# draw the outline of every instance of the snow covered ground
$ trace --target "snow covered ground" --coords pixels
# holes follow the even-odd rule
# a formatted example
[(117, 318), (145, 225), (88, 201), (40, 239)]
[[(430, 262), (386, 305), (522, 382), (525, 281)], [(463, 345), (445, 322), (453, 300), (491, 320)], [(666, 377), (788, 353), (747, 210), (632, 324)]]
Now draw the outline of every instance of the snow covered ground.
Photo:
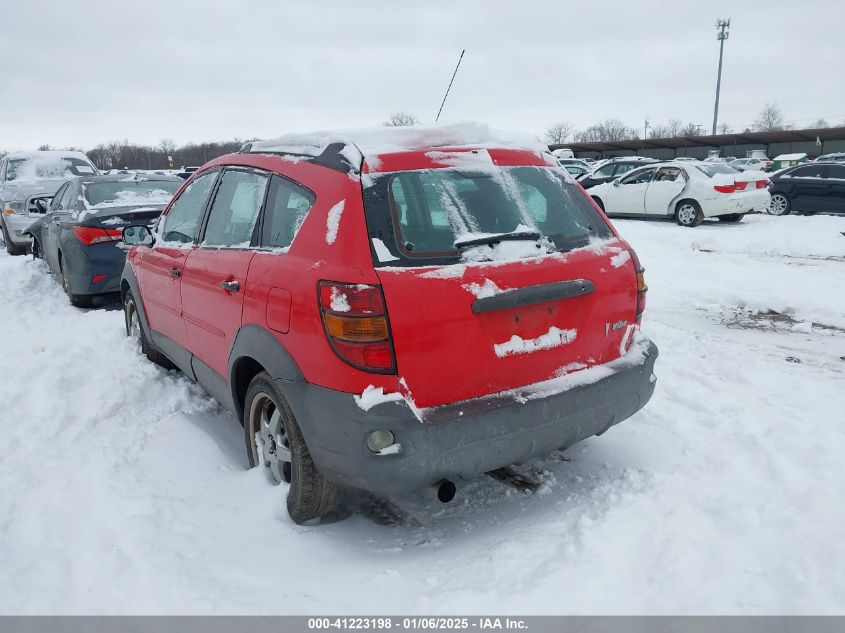
[(394, 501), (363, 503), (350, 519), (317, 527), (296, 527), (285, 514), (282, 489), (272, 486), (265, 470), (247, 471), (241, 429), (235, 419), (178, 374), (164, 372), (137, 355), (123, 334), (122, 313), (114, 309), (74, 310), (41, 261), (0, 256), (0, 613), (845, 613), (845, 235), (845, 218), (761, 216), (733, 225), (710, 223), (692, 230), (661, 222), (615, 221), (621, 232), (637, 248), (650, 288), (644, 329), (660, 346), (657, 392), (645, 410), (604, 435), (522, 467), (545, 481), (537, 493), (523, 493), (485, 476), (460, 486), (456, 500), (447, 506), (415, 496)]

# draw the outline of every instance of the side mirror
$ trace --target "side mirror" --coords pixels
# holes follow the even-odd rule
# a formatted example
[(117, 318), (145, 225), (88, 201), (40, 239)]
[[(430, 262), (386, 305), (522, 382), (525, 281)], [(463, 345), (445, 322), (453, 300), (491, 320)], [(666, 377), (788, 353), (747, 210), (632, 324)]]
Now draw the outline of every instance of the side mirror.
[(45, 203), (43, 199), (36, 199), (35, 204), (37, 212), (41, 214), (46, 214), (48, 211), (48, 207), (46, 203)]
[(147, 226), (131, 226), (123, 229), (122, 234), (122, 239), (123, 243), (129, 246), (142, 245), (151, 246), (154, 240), (151, 232)]
[(613, 181), (613, 185), (614, 187), (618, 187), (620, 184), (620, 179), (616, 179)]

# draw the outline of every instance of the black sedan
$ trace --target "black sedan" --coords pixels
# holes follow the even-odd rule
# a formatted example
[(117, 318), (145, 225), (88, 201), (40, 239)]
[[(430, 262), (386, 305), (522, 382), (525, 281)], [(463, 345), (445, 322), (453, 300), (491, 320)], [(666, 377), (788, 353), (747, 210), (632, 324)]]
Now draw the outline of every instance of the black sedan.
[(830, 213), (845, 214), (845, 164), (832, 162), (814, 162), (800, 165), (783, 170), (771, 175), (769, 189), (772, 197), (768, 212), (774, 215), (784, 215), (794, 211), (798, 213)]
[(602, 165), (598, 168), (590, 173), (577, 177), (578, 182), (586, 189), (596, 185), (611, 181), (636, 168), (657, 161), (656, 159), (640, 158), (642, 159), (614, 159)]
[(61, 278), (63, 287), (71, 303), (79, 307), (90, 306), (92, 296), (119, 291), (121, 275), (125, 261), (125, 252), (121, 247), (122, 227), (133, 224), (152, 224), (184, 181), (174, 176), (117, 175), (80, 177), (67, 181), (54, 195), (45, 216), (28, 227), (24, 232), (33, 238), (33, 257), (44, 259)]

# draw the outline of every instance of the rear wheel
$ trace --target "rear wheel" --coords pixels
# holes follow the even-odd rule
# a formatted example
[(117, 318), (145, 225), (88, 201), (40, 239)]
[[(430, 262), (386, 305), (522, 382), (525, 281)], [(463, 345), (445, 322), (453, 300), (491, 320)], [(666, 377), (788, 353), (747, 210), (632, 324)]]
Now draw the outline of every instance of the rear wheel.
[(592, 199), (595, 203), (602, 211), (606, 211), (604, 206), (600, 198), (593, 196)]
[(742, 220), (745, 214), (743, 213), (736, 213), (734, 214), (730, 214), (718, 216), (719, 221), (726, 222), (738, 222)]
[(59, 262), (62, 286), (71, 304), (76, 307), (84, 308), (91, 307), (92, 303), (91, 297), (86, 295), (80, 295), (74, 294), (71, 287), (70, 280), (66, 264), (61, 255), (59, 258)]
[(700, 225), (704, 219), (703, 213), (698, 203), (693, 200), (682, 200), (676, 207), (675, 218), (677, 223), (682, 226), (693, 227)]
[(770, 204), (768, 208), (769, 214), (779, 216), (789, 214), (791, 210), (791, 200), (786, 194), (780, 193), (772, 193)]
[(15, 256), (22, 255), (26, 253), (26, 246), (21, 246), (15, 245), (12, 241), (10, 237), (7, 229), (5, 223), (3, 225), (3, 236), (6, 249), (9, 255)]
[(172, 362), (152, 345), (147, 338), (142, 326), (136, 302), (130, 289), (126, 294), (123, 304), (126, 330), (127, 336), (133, 339), (140, 350), (150, 361), (167, 369), (171, 369), (175, 368)]
[(262, 464), (269, 469), (275, 483), (288, 483), (287, 508), (290, 517), (299, 524), (326, 516), (336, 508), (340, 494), (339, 488), (320, 474), (315, 465), (290, 407), (272, 379), (266, 372), (261, 372), (253, 378), (247, 391), (244, 404), (244, 428), (246, 445), (251, 468)]

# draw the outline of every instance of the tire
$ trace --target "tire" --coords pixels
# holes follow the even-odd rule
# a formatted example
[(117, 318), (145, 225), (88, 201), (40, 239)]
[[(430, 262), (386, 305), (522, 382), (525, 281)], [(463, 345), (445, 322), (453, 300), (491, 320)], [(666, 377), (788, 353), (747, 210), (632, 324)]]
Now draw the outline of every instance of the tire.
[(26, 246), (20, 246), (13, 244), (6, 227), (5, 223), (3, 223), (2, 227), (4, 243), (8, 254), (12, 256), (17, 256), (26, 254)]
[(592, 199), (599, 208), (604, 212), (606, 212), (604, 205), (601, 200), (601, 199), (595, 196), (592, 196)]
[(700, 225), (704, 219), (703, 213), (699, 204), (693, 200), (682, 200), (676, 205), (675, 220), (679, 225), (687, 227), (695, 227)]
[(743, 218), (745, 214), (743, 213), (737, 213), (733, 214), (718, 216), (719, 221), (724, 222), (733, 223), (740, 222)]
[(791, 199), (784, 193), (777, 192), (772, 194), (770, 204), (768, 208), (768, 214), (777, 216), (786, 215), (791, 212)]
[(63, 258), (59, 255), (60, 276), (63, 289), (72, 305), (79, 308), (89, 308), (92, 304), (92, 298), (87, 295), (78, 295), (73, 293), (71, 288), (70, 281)]
[(272, 379), (266, 372), (261, 372), (253, 378), (247, 390), (244, 405), (244, 426), (245, 440), (250, 466), (255, 467), (262, 463), (269, 469), (276, 484), (285, 482), (290, 484), (287, 497), (287, 509), (292, 521), (301, 524), (324, 517), (337, 508), (340, 497), (340, 489), (321, 475), (315, 465), (290, 407)]
[(140, 319), (137, 304), (130, 289), (124, 298), (123, 304), (126, 333), (128, 337), (136, 339), (138, 345), (141, 352), (152, 362), (166, 369), (174, 369), (175, 365), (163, 354), (157, 349), (152, 344), (147, 337)]

